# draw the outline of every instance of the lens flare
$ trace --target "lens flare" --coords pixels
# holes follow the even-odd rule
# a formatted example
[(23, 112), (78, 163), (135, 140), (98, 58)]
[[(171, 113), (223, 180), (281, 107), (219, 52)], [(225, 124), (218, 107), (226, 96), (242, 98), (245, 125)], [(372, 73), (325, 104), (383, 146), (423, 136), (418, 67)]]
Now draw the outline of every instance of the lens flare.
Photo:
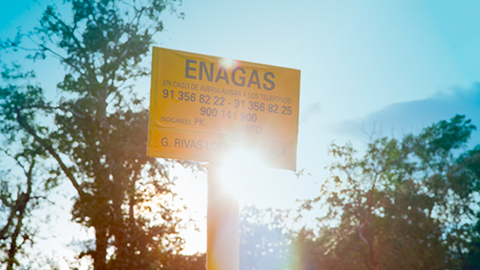
[(238, 66), (239, 62), (239, 61), (231, 59), (225, 58), (221, 58), (220, 62), (220, 66), (227, 70), (230, 70)]
[(260, 198), (267, 188), (264, 180), (267, 178), (266, 171), (267, 166), (263, 159), (257, 151), (245, 147), (243, 148), (234, 150), (231, 154), (224, 159), (221, 164), (220, 174), (224, 191), (237, 199), (240, 205), (255, 204)]

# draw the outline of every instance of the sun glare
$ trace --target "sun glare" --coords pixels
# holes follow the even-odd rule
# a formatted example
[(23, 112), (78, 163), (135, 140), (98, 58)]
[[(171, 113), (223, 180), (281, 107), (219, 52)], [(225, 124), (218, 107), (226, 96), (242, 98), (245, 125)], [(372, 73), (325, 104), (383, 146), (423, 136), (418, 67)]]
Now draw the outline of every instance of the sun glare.
[(174, 197), (174, 203), (177, 207), (181, 207), (185, 206), (186, 208), (178, 214), (184, 223), (183, 222), (180, 229), (182, 235), (186, 241), (184, 249), (181, 253), (188, 254), (193, 254), (199, 252), (206, 252), (206, 223), (205, 218), (207, 214), (207, 182), (206, 175), (202, 173), (196, 173), (191, 170), (180, 165), (176, 164), (174, 168), (174, 173), (177, 178), (175, 186), (171, 189), (177, 194)]
[(267, 189), (265, 181), (268, 177), (266, 169), (268, 166), (258, 152), (247, 148), (235, 150), (220, 163), (220, 175), (223, 190), (236, 198), (241, 206), (249, 204), (254, 204), (256, 205), (264, 199), (263, 196)]
[(221, 66), (227, 70), (230, 70), (234, 68), (238, 65), (238, 61), (236, 60), (225, 58), (221, 58), (220, 63)]

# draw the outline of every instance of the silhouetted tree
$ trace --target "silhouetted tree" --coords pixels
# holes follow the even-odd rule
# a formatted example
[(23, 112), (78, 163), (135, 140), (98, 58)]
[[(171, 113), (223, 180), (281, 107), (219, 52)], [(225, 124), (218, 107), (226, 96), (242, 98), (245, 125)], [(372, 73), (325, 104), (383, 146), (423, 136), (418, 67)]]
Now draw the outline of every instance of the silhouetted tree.
[(34, 234), (30, 224), (26, 221), (37, 202), (38, 198), (35, 198), (33, 188), (34, 182), (35, 154), (30, 156), (23, 153), (11, 157), (23, 171), (24, 177), (22, 180), (20, 176), (13, 176), (5, 172), (0, 172), (0, 211), (1, 215), (0, 232), (0, 254), (2, 254), (0, 261), (4, 265), (6, 270), (11, 270), (20, 265), (18, 255), (25, 243), (31, 242)]
[[(146, 156), (146, 144), (148, 111), (133, 90), (132, 82), (136, 78), (148, 75), (148, 68), (142, 65), (143, 58), (147, 55), (152, 44), (154, 35), (163, 29), (161, 14), (167, 10), (175, 12), (175, 0), (134, 0), (130, 1), (110, 0), (68, 0), (64, 2), (71, 10), (61, 14), (55, 5), (48, 5), (36, 29), (26, 34), (20, 33), (14, 39), (2, 41), (1, 45), (4, 51), (27, 51), (29, 58), (36, 60), (51, 56), (57, 58), (67, 73), (58, 83), (59, 97), (53, 100), (46, 99), (40, 87), (27, 84), (20, 93), (12, 84), (4, 89), (4, 100), (1, 104), (2, 122), (14, 129), (23, 131), (57, 163), (59, 169), (76, 190), (77, 195), (72, 212), (74, 221), (95, 230), (95, 244), (79, 256), (91, 256), (95, 270), (118, 269), (164, 269), (181, 248), (184, 241), (177, 234), (175, 212), (168, 203), (168, 196), (171, 196), (169, 173), (171, 162)], [(41, 112), (44, 118), (33, 117)]]
[[(36, 226), (30, 220), (32, 213), (46, 197), (49, 190), (56, 186), (55, 176), (57, 175), (55, 170), (48, 172), (43, 166), (38, 166), (46, 157), (45, 150), (26, 133), (19, 130), (17, 125), (11, 125), (6, 121), (2, 121), (0, 132), (4, 136), (0, 136), (0, 249), (0, 261), (6, 270), (16, 269), (19, 265), (24, 245), (28, 243), (33, 243), (34, 239)], [(0, 85), (0, 119), (12, 119), (6, 114), (12, 114), (7, 105), (12, 99), (12, 92), (16, 93), (14, 99), (22, 99), (26, 101), (27, 97), (23, 95), (23, 91), (28, 91), (25, 87), (10, 85), (4, 87)], [(2, 72), (1, 77), (5, 82), (32, 77), (32, 73), (22, 73), (18, 68), (8, 69), (9, 72)], [(24, 116), (30, 121), (35, 118), (35, 113)]]
[(425, 129), (418, 135), (408, 135), (402, 140), (384, 138), (378, 139), (369, 144), (364, 157), (356, 158), (356, 152), (351, 145), (339, 146), (333, 144), (330, 151), (339, 161), (330, 166), (331, 176), (322, 186), (320, 196), (303, 204), (303, 209), (311, 209), (320, 204), (329, 209), (321, 230), (314, 233), (305, 233), (301, 240), (304, 251), (303, 261), (306, 269), (464, 269), (470, 264), (467, 254), (474, 254), (471, 244), (475, 236), (472, 227), (478, 219), (475, 215), (479, 200), (479, 158), (480, 146), (468, 151), (463, 151), (471, 133), (476, 128), (465, 117), (457, 115), (449, 121), (442, 121)]

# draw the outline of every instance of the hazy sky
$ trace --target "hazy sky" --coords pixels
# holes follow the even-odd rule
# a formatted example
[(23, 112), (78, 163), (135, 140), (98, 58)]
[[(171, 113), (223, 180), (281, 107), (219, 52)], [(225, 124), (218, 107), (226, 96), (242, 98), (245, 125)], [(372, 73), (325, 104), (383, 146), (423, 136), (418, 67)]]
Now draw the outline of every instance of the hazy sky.
[[(246, 193), (254, 196), (244, 197), (244, 201), (255, 202), (260, 207), (296, 208), (295, 199), (315, 197), (317, 190), (314, 182), (321, 182), (326, 175), (327, 147), (332, 140), (341, 143), (352, 141), (359, 149), (371, 133), (400, 136), (419, 129), (436, 121), (453, 117), (456, 113), (465, 114), (480, 128), (480, 85), (476, 84), (480, 77), (480, 1), (340, 1), (316, 1), (252, 0), (236, 1), (214, 0), (185, 0), (179, 10), (185, 13), (183, 21), (168, 15), (165, 21), (165, 31), (157, 37), (157, 46), (173, 49), (292, 68), (301, 69), (300, 118), (297, 167), (313, 175), (298, 179), (290, 171), (261, 169), (254, 174), (263, 181), (251, 183)], [(17, 27), (28, 30), (40, 16), (41, 8), (30, 0), (2, 1), (0, 20), (0, 39), (14, 34)], [(206, 193), (204, 175), (195, 180), (179, 180), (179, 190), (191, 204), (204, 205)], [(138, 92), (148, 96), (150, 86), (147, 81), (138, 85)], [(44, 76), (47, 85), (54, 82), (48, 80), (53, 77), (50, 69)], [(473, 138), (476, 144), (480, 142), (480, 137), (477, 133)], [(198, 207), (200, 218), (204, 213), (202, 207)], [(196, 236), (201, 239), (203, 231)]]

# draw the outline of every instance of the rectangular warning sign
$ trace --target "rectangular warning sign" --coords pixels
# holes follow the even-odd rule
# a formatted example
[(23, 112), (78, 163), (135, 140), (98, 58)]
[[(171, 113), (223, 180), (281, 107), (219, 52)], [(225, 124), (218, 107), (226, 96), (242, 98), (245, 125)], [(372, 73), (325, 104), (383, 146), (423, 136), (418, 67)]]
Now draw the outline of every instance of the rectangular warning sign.
[(292, 69), (253, 63), (154, 47), (152, 65), (148, 148), (148, 155), (160, 157), (201, 161), (213, 161), (240, 147), (254, 149), (265, 158), (272, 166), (292, 170), (296, 169), (296, 152), (298, 128), (300, 71)]

